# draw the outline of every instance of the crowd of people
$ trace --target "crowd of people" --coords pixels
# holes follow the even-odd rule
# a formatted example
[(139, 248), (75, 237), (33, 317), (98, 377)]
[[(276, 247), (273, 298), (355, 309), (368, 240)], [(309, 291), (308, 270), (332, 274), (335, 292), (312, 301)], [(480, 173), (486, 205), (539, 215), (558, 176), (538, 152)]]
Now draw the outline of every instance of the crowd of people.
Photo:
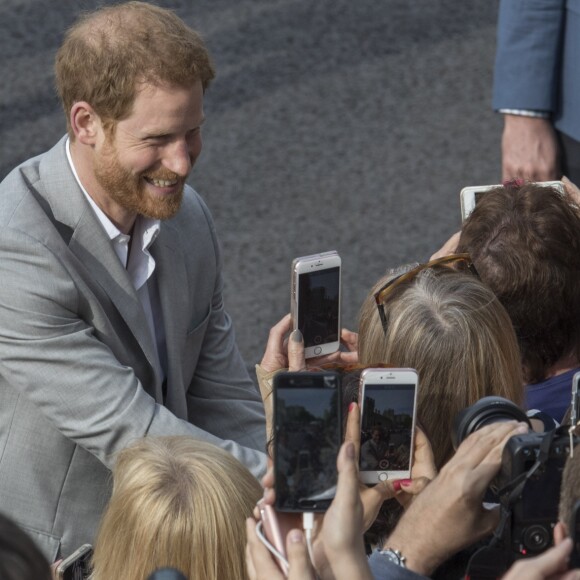
[[(68, 31), (56, 57), (56, 83), (67, 120), (67, 134), (51, 150), (18, 166), (0, 185), (0, 513), (0, 577), (11, 580), (58, 577), (62, 561), (84, 543), (94, 546), (87, 573), (93, 580), (165, 578), (218, 579), (408, 579), (477, 577), (476, 563), (495, 564), (506, 579), (580, 578), (580, 547), (574, 545), (580, 518), (580, 453), (573, 453), (577, 408), (570, 408), (573, 380), (580, 366), (580, 190), (565, 178), (565, 191), (516, 178), (487, 192), (456, 234), (427, 262), (391, 269), (371, 288), (361, 307), (357, 333), (343, 329), (338, 353), (305, 360), (303, 337), (288, 315), (271, 329), (255, 386), (238, 351), (230, 319), (223, 305), (220, 247), (209, 210), (186, 180), (202, 148), (203, 98), (216, 72), (202, 38), (169, 10), (134, 0), (87, 13)], [(330, 508), (303, 525), (298, 513), (276, 513), (271, 441), (276, 434), (272, 400), (273, 377), (288, 370), (305, 372), (330, 362), (337, 368), (387, 366), (416, 369), (419, 379), (411, 477), (367, 486), (359, 482), (359, 468), (376, 469), (382, 461), (399, 468), (410, 450), (408, 439), (386, 438), (378, 424), (361, 436), (359, 400), (351, 385), (342, 395), (348, 407), (344, 441), (337, 458), (338, 484)], [(544, 517), (550, 537), (530, 556), (517, 529), (529, 480), (551, 470), (558, 483), (527, 502)], [(463, 441), (454, 440), (457, 413), (488, 397), (499, 397), (521, 413), (474, 427)], [(515, 459), (523, 448), (533, 460), (515, 473)], [(542, 530), (527, 528), (533, 543)], [(279, 542), (275, 555), (265, 539)]]

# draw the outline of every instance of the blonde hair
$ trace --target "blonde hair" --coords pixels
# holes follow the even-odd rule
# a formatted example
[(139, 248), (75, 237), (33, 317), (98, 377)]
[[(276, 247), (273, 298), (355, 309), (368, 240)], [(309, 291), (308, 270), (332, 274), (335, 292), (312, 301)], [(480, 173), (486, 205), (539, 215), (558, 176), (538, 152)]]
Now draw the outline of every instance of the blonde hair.
[(70, 111), (75, 102), (84, 101), (88, 102), (109, 128), (129, 115), (141, 83), (158, 85), (163, 84), (188, 88), (200, 80), (204, 91), (216, 74), (207, 50), (200, 36), (171, 11), (145, 2), (133, 1), (117, 5), (105, 7), (84, 15), (69, 29), (62, 44), (57, 53), (55, 63), (56, 86), (66, 116), (69, 135), (74, 138), (70, 123)]
[(441, 467), (454, 453), (450, 435), (453, 420), (457, 412), (485, 396), (494, 395), (503, 396), (520, 405), (523, 400), (523, 383), (519, 351), (514, 331), (507, 313), (492, 292), (474, 276), (444, 267), (436, 267), (424, 271), (393, 289), (384, 304), (388, 330), (385, 335), (373, 295), (396, 274), (391, 273), (379, 280), (363, 304), (360, 316), (359, 343), (359, 359), (362, 364), (389, 363), (399, 367), (409, 367), (418, 370), (419, 380), (417, 417), (432, 443), (437, 467)]
[(231, 455), (216, 446), (187, 437), (143, 438), (119, 453), (113, 472), (113, 493), (100, 525), (95, 546), (93, 580), (109, 580), (116, 577), (125, 580), (143, 580), (160, 567), (173, 567), (183, 572), (188, 578), (210, 580), (237, 580), (247, 578), (245, 559), (245, 522), (262, 493), (260, 485), (247, 469)]

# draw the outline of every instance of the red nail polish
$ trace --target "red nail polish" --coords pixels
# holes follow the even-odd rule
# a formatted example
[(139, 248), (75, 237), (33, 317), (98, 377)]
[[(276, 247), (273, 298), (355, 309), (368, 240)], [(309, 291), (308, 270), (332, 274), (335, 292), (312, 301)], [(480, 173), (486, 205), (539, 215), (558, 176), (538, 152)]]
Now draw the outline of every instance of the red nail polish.
[(392, 482), (394, 490), (397, 492), (401, 490), (401, 481), (399, 480), (395, 480)]
[(348, 409), (349, 413), (355, 408), (356, 404), (355, 402), (351, 402)]
[(411, 485), (412, 481), (412, 479), (401, 479), (403, 480), (399, 480), (401, 486), (407, 486)]

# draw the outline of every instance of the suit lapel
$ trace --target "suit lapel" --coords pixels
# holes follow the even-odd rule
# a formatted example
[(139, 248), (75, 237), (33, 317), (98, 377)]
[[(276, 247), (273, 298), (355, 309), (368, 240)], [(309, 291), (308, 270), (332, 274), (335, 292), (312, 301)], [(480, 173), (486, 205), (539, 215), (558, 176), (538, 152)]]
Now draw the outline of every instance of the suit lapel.
[(66, 137), (44, 156), (40, 164), (41, 187), (37, 189), (46, 200), (53, 215), (49, 216), (61, 230), (64, 226), (73, 231), (68, 241), (70, 250), (78, 259), (90, 278), (99, 284), (113, 303), (138, 342), (151, 367), (155, 369), (154, 344), (140, 301), (126, 271), (115, 253), (110, 240), (79, 187), (68, 163), (65, 147)]
[[(178, 231), (168, 222), (162, 222), (158, 237), (151, 247), (150, 251), (156, 263), (156, 271), (158, 287), (166, 338), (167, 354), (167, 380), (169, 385), (178, 385), (183, 383), (182, 370), (182, 356), (183, 340), (187, 332), (189, 319), (186, 315), (188, 311), (189, 290), (183, 250)], [(182, 401), (177, 405), (172, 405), (172, 398), (176, 393), (174, 389), (168, 389), (166, 403), (170, 409), (183, 409)]]

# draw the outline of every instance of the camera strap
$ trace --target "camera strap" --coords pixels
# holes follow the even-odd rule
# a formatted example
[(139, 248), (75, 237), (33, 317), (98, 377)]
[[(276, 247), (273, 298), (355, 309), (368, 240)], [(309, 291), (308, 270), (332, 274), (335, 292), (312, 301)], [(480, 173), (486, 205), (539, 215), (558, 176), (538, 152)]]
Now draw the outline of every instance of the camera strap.
[(542, 465), (544, 465), (549, 458), (551, 446), (555, 436), (561, 434), (561, 427), (560, 428), (547, 432), (541, 441), (535, 463), (532, 466), (528, 471), (521, 474), (516, 477), (497, 492), (499, 497), (507, 495), (507, 499), (503, 505), (512, 505), (521, 495), (526, 483)]

